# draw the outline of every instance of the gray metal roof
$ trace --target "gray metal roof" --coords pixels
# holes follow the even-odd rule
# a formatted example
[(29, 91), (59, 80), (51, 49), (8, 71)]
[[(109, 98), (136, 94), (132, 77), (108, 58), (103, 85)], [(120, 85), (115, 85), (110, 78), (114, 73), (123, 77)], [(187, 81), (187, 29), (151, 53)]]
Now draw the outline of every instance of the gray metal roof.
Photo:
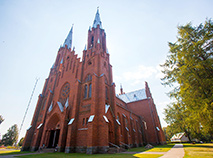
[(102, 23), (100, 19), (99, 9), (97, 9), (97, 12), (94, 20), (93, 27), (96, 28), (97, 28), (97, 25), (100, 25), (101, 30), (102, 28)]
[(118, 98), (122, 100), (126, 103), (134, 102), (137, 101), (147, 99), (146, 93), (145, 89), (141, 89), (139, 90), (138, 90), (131, 92), (119, 95), (117, 95)]

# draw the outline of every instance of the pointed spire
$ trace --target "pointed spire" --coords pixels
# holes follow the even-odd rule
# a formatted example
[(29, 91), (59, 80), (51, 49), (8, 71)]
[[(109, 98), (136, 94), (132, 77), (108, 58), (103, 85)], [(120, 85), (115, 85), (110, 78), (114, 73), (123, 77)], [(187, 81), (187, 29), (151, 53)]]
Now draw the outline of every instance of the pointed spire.
[(72, 40), (73, 28), (73, 24), (71, 28), (71, 29), (66, 39), (65, 40), (64, 44), (63, 45), (64, 48), (66, 44), (68, 49), (72, 47)]
[(55, 62), (52, 66), (52, 70), (54, 68)]
[(108, 48), (107, 50), (107, 54), (109, 54)]
[(63, 64), (63, 57), (60, 63), (61, 64)]
[(85, 43), (85, 47), (84, 50), (86, 51), (87, 50), (86, 45)]
[(95, 27), (96, 29), (98, 24), (102, 30), (102, 23), (100, 19), (99, 8), (98, 6), (96, 14), (93, 25), (94, 29)]

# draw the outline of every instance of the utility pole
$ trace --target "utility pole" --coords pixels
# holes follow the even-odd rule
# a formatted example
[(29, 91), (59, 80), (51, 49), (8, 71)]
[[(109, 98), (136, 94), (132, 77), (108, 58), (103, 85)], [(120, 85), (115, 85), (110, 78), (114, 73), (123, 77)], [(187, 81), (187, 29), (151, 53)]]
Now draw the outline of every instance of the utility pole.
[[(36, 81), (32, 93), (31, 93), (30, 99), (29, 99), (28, 105), (27, 105), (27, 108), (25, 112), (24, 117), (23, 117), (22, 123), (21, 123), (20, 130), (19, 130), (19, 134), (18, 135), (20, 135), (36, 86), (39, 79), (39, 78), (36, 78)], [(18, 141), (18, 140), (17, 140)], [(17, 143), (18, 143), (18, 142)]]

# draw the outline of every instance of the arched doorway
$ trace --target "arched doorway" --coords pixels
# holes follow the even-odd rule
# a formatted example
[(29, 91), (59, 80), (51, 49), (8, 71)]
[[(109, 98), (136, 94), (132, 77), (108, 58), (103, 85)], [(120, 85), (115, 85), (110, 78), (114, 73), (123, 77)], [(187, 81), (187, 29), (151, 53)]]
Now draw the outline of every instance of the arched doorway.
[(55, 148), (57, 146), (60, 132), (60, 129), (55, 129), (57, 130), (50, 130), (50, 134), (49, 139), (48, 148)]
[(57, 114), (53, 114), (53, 115), (50, 119), (47, 124), (46, 137), (47, 138), (45, 144), (48, 148), (54, 148), (58, 145), (60, 133), (60, 120), (58, 115)]

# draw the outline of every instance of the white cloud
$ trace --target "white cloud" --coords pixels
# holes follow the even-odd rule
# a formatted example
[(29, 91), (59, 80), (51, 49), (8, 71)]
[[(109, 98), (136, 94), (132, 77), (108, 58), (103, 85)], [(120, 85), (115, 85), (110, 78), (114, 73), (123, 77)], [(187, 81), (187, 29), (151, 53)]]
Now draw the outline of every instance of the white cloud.
[(156, 67), (150, 66), (139, 65), (139, 66), (135, 68), (134, 67), (132, 71), (128, 71), (123, 73), (122, 76), (122, 78), (126, 81), (131, 81), (131, 84), (134, 85), (144, 82), (145, 79), (149, 79), (154, 77), (156, 78), (160, 78), (162, 77), (161, 68), (158, 64)]

